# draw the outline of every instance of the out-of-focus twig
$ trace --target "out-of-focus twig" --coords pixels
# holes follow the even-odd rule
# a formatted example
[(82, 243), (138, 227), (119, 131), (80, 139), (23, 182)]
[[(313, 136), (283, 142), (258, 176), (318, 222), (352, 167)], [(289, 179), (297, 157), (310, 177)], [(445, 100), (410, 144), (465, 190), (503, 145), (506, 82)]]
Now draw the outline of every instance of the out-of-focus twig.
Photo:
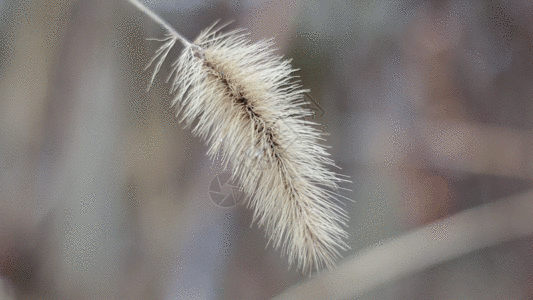
[(530, 149), (533, 142), (533, 135), (531, 131), (514, 129), (471, 123), (447, 121), (426, 120), (422, 126), (427, 148), (432, 161), (438, 165), (460, 171), (485, 174), (491, 174), (499, 176), (508, 176), (529, 179), (533, 178), (533, 153)]
[[(416, 125), (410, 128), (410, 133), (416, 137), (426, 159), (436, 166), (456, 171), (480, 174), (489, 174), (499, 176), (506, 176), (525, 179), (533, 179), (533, 153), (530, 149), (533, 144), (533, 132), (526, 130), (521, 130), (495, 126), (488, 126), (480, 124), (467, 122), (443, 120), (437, 120), (429, 118), (418, 119)], [(386, 140), (374, 137), (374, 143), (368, 147), (375, 150), (369, 151), (368, 163), (384, 164), (388, 167), (399, 162), (398, 157), (408, 156), (408, 152), (413, 150), (405, 147), (409, 142), (410, 137), (396, 132), (376, 132), (377, 136), (392, 137)], [(391, 149), (395, 149), (396, 153), (390, 153)]]
[(318, 274), (307, 281), (290, 288), (275, 299), (344, 299), (349, 297), (358, 296), (382, 284), (404, 276), (470, 253), (479, 249), (533, 234), (533, 192), (528, 192), (493, 203), (470, 209), (415, 230), (362, 252), (348, 259), (335, 269)]

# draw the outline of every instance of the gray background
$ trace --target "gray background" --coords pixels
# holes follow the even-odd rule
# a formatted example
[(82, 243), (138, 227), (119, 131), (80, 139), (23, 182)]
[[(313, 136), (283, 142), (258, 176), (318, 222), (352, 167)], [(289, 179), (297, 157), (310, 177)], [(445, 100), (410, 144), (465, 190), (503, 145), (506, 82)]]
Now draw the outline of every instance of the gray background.
[[(126, 1), (0, 0), (0, 266), (1, 296), (7, 299), (268, 299), (307, 277), (302, 275), (271, 247), (243, 204), (230, 208), (217, 207), (209, 197), (209, 184), (223, 169), (206, 156), (206, 146), (176, 122), (164, 78), (170, 67), (166, 64), (149, 92), (145, 92), (151, 72), (142, 70), (159, 45), (144, 38), (162, 36), (163, 30)], [(215, 20), (236, 20), (230, 27), (247, 27), (253, 40), (274, 37), (280, 54), (292, 59), (303, 84), (326, 113), (315, 120), (322, 124), (333, 159), (352, 180), (343, 195), (355, 201), (345, 203), (350, 215), (350, 251), (342, 254), (347, 257), (377, 243), (469, 208), (479, 206), (530, 189), (533, 168), (531, 164), (533, 5), (526, 1), (259, 1), (161, 1), (143, 2), (191, 40)], [(381, 286), (358, 299), (527, 299), (533, 297), (532, 238), (526, 237), (493, 246)], [(181, 47), (176, 47), (168, 56), (177, 58)]]

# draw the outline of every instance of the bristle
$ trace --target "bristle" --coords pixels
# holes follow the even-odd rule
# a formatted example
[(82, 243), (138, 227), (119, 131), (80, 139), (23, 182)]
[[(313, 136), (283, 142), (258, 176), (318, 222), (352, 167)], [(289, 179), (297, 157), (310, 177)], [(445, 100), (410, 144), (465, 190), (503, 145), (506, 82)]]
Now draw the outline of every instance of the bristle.
[[(208, 154), (214, 156), (221, 154), (224, 165), (231, 167), (234, 177), (241, 185), (245, 194), (251, 198), (247, 205), (253, 209), (255, 219), (265, 230), (270, 243), (288, 257), (289, 263), (294, 263), (305, 272), (324, 266), (331, 267), (339, 255), (339, 251), (347, 248), (345, 241), (347, 234), (344, 228), (348, 216), (336, 202), (339, 197), (334, 191), (338, 190), (337, 182), (347, 181), (328, 169), (334, 162), (329, 158), (324, 146), (318, 143), (322, 134), (305, 118), (311, 116), (312, 112), (305, 108), (304, 91), (291, 75), (294, 71), (289, 62), (276, 55), (271, 40), (252, 43), (241, 30), (222, 34), (213, 25), (183, 50), (179, 59), (172, 64), (172, 81), (171, 92), (177, 94), (171, 104), (177, 106), (177, 116), (188, 126), (198, 120), (192, 132), (206, 141), (210, 146)], [(156, 65), (156, 73), (174, 43), (164, 40), (165, 44), (159, 49), (151, 63), (159, 59)]]

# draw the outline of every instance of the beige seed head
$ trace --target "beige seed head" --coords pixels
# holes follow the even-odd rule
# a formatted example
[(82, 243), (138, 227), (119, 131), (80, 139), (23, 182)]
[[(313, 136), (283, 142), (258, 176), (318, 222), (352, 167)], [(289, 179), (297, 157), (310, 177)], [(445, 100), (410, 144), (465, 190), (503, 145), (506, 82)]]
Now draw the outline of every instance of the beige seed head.
[(149, 64), (155, 64), (151, 84), (173, 46), (178, 41), (185, 45), (181, 55), (172, 65), (172, 70), (168, 79), (172, 83), (171, 92), (176, 94), (172, 104), (176, 106), (178, 118), (188, 126), (197, 120), (192, 132), (204, 140), (210, 147), (208, 153), (212, 158), (220, 155), (225, 166), (229, 166), (249, 200), (247, 204), (254, 211), (254, 218), (265, 230), (269, 241), (287, 255), (290, 264), (294, 263), (305, 272), (324, 266), (331, 267), (340, 254), (339, 250), (347, 249), (345, 225), (348, 219), (344, 210), (339, 206), (338, 183), (345, 180), (328, 168), (335, 166), (324, 146), (318, 144), (322, 134), (315, 128), (315, 124), (305, 120), (313, 114), (307, 109), (304, 95), (307, 91), (302, 89), (291, 74), (295, 71), (288, 61), (275, 54), (271, 39), (252, 43), (241, 29), (222, 34), (214, 25), (206, 30), (191, 44), (166, 24), (161, 23), (170, 31), (166, 38), (158, 40), (163, 43)]

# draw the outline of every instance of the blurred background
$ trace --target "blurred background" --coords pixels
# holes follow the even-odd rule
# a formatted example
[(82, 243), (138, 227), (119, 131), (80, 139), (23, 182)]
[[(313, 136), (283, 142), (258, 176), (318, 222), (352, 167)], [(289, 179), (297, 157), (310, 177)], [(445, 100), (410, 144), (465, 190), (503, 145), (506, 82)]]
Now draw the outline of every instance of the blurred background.
[[(0, 0), (0, 299), (270, 299), (299, 282), (308, 280), (271, 247), (243, 203), (222, 206), (210, 193), (217, 184), (224, 185), (222, 167), (206, 156), (207, 147), (179, 124), (170, 105), (169, 84), (164, 83), (170, 64), (166, 63), (150, 91), (146, 90), (152, 70), (143, 70), (160, 43), (145, 39), (162, 37), (165, 31), (126, 1)], [(352, 191), (342, 191), (351, 219), (348, 257), (387, 240), (462, 211), (526, 192), (533, 187), (533, 104), (533, 4), (527, 1), (443, 1), (196, 0), (187, 1), (149, 0), (141, 1), (191, 40), (215, 21), (235, 21), (229, 27), (247, 27), (253, 40), (274, 37), (280, 54), (292, 59), (303, 85), (323, 112), (315, 118), (325, 133), (332, 157), (353, 182), (342, 186)], [(363, 299), (533, 299), (533, 239), (527, 235), (498, 243), (395, 280), (352, 298)], [(178, 57), (181, 47), (177, 45), (168, 58)], [(218, 194), (232, 192), (226, 186)]]

